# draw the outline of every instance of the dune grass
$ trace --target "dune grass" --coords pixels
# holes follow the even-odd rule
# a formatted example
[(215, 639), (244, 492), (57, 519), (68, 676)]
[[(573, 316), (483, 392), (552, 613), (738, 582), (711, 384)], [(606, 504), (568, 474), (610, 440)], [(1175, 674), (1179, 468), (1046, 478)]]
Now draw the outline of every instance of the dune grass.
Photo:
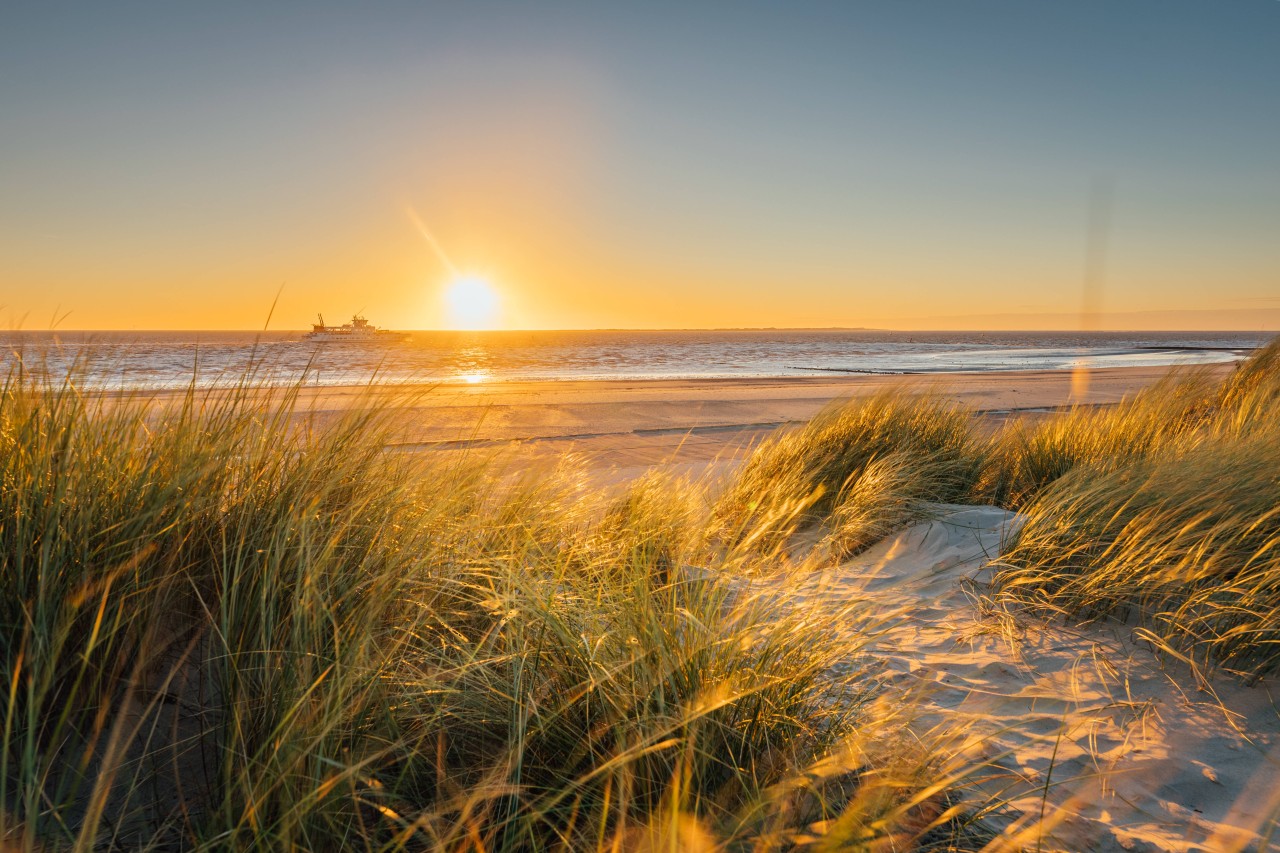
[(845, 555), (875, 541), (890, 530), (918, 519), (930, 504), (956, 501), (968, 493), (977, 470), (972, 419), (966, 410), (935, 395), (892, 391), (831, 405), (803, 427), (765, 441), (746, 462), (741, 472), (717, 499), (716, 514), (720, 527), (731, 542), (752, 541), (773, 546), (790, 539), (802, 528), (825, 522), (834, 551)]
[(1005, 596), (1078, 619), (1107, 614), (1137, 621), (1155, 644), (1205, 665), (1215, 662), (1252, 675), (1276, 670), (1280, 660), (1280, 435), (1271, 429), (1262, 435), (1201, 441), (1185, 449), (1143, 459), (1108, 470), (1086, 465), (1063, 478), (1026, 509), (1026, 521), (995, 580)]
[(1051, 419), (1030, 422), (1015, 420), (990, 438), (980, 451), (981, 471), (971, 498), (1015, 509), (1025, 508), (1046, 488), (1078, 466), (1112, 470), (1148, 457), (1174, 453), (1211, 435), (1233, 435), (1271, 428), (1280, 398), (1280, 339), (1275, 340), (1238, 365), (1230, 377), (1216, 384), (1198, 370), (1175, 371), (1162, 381), (1111, 407), (1077, 407)]
[[(1079, 619), (1111, 615), (1137, 623), (1141, 635), (1159, 649), (1202, 666), (1221, 665), (1251, 677), (1275, 671), (1280, 664), (1280, 464), (1280, 342), (1273, 342), (1239, 367), (1217, 388), (1198, 378), (1161, 387), (1118, 411), (1088, 416), (1101, 443), (1121, 445), (1112, 454), (1087, 452), (1060, 476), (1020, 493), (1025, 523), (1003, 560), (995, 582), (1006, 600)], [(1044, 429), (1055, 437), (1066, 432), (1054, 426)]]
[(808, 549), (818, 540), (836, 558), (853, 553), (948, 502), (992, 503), (1022, 512), (1026, 520), (995, 578), (1002, 601), (1074, 619), (1114, 616), (1135, 621), (1143, 636), (1165, 652), (1206, 665), (1220, 664), (1251, 677), (1276, 669), (1280, 654), (1276, 614), (1280, 612), (1280, 521), (1280, 344), (1279, 340), (1255, 353), (1222, 382), (1213, 383), (1201, 371), (1182, 371), (1112, 407), (1077, 407), (1051, 417), (1012, 421), (987, 436), (979, 434), (972, 414), (935, 396), (893, 391), (830, 408), (805, 427), (764, 442), (721, 496), (715, 511), (729, 541), (742, 541), (734, 523), (770, 543), (789, 542)]
[[(292, 389), (273, 391), (245, 383), (169, 405), (81, 395), (70, 381), (56, 388), (13, 375), (0, 390), (0, 659), (5, 677), (0, 748), (0, 836), (6, 849), (294, 849), (443, 850), (724, 849), (724, 845), (858, 849), (958, 836), (949, 786), (930, 777), (935, 756), (886, 756), (867, 718), (856, 631), (836, 637), (807, 610), (755, 592), (746, 577), (768, 571), (805, 571), (804, 560), (715, 537), (704, 487), (653, 475), (619, 495), (590, 493), (568, 466), (556, 476), (509, 483), (477, 461), (440, 462), (385, 450), (386, 411), (367, 407), (321, 429), (311, 427)], [(855, 602), (824, 616), (857, 624)]]
[(1197, 372), (1176, 374), (1116, 405), (1105, 407), (1080, 406), (1050, 419), (1031, 422), (1015, 420), (991, 437), (981, 452), (982, 464), (973, 499), (1017, 509), (1029, 503), (1039, 492), (1078, 466), (1111, 467), (1161, 452), (1203, 427), (1216, 410), (1213, 385)]

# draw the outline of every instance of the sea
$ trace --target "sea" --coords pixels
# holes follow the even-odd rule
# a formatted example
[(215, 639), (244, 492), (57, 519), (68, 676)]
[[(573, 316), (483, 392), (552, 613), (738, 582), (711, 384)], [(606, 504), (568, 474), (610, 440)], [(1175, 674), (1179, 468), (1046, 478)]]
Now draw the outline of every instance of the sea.
[(262, 384), (364, 385), (371, 382), (465, 384), (524, 381), (767, 378), (869, 374), (922, 374), (1208, 364), (1237, 361), (1273, 337), (1260, 332), (925, 332), (757, 329), (751, 330), (411, 332), (405, 342), (393, 344), (314, 343), (301, 332), (147, 331), (0, 332), (0, 376), (18, 371), (57, 381), (69, 377), (84, 390), (208, 388), (238, 382), (247, 376)]

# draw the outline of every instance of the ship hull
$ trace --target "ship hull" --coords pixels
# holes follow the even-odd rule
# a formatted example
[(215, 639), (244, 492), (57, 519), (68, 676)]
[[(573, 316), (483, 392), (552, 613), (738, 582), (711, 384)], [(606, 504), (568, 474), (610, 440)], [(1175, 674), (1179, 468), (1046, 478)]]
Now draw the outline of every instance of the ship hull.
[(307, 341), (317, 343), (331, 343), (375, 345), (393, 344), (403, 342), (409, 336), (394, 333), (373, 335), (356, 335), (324, 332), (322, 333), (309, 333), (304, 336)]

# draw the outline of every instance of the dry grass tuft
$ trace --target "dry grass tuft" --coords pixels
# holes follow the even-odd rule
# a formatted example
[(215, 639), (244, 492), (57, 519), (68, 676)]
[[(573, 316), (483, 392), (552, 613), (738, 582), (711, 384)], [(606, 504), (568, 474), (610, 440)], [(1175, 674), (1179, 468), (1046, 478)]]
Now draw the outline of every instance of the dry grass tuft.
[[(1013, 491), (1027, 519), (996, 580), (1004, 599), (1075, 618), (1112, 615), (1140, 623), (1142, 635), (1163, 651), (1203, 666), (1219, 664), (1252, 676), (1274, 671), (1280, 661), (1280, 555), (1280, 342), (1274, 342), (1247, 361), (1219, 388), (1195, 378), (1165, 385), (1110, 413), (1073, 415), (1040, 431), (1068, 449), (1075, 460), (1056, 476), (1025, 477), (1022, 482), (1042, 484)], [(1028, 454), (1017, 450), (988, 464), (990, 469), (1026, 471)], [(998, 436), (993, 447), (1007, 446), (1010, 439)]]
[(1203, 663), (1216, 662), (1255, 674), (1274, 670), (1280, 660), (1280, 456), (1280, 435), (1273, 433), (1242, 438), (1205, 440), (1179, 452), (1143, 459), (1109, 471), (1085, 466), (1060, 480), (1025, 510), (1027, 520), (996, 581), (1006, 595), (1080, 619), (1103, 614), (1141, 621), (1167, 649), (1178, 650)]
[(743, 541), (745, 529), (773, 546), (788, 539), (803, 527), (822, 521), (834, 513), (835, 542), (844, 551), (869, 543), (878, 530), (909, 521), (926, 503), (956, 501), (967, 492), (976, 469), (971, 416), (962, 408), (939, 397), (891, 391), (830, 406), (801, 429), (779, 435), (758, 449), (716, 503), (716, 516), (731, 541)]

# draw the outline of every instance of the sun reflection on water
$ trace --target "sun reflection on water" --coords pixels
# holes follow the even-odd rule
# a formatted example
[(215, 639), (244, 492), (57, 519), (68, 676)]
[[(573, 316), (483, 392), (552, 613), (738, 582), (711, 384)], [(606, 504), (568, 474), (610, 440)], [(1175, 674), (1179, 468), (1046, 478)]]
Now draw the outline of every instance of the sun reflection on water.
[(452, 360), (453, 381), (473, 385), (481, 384), (492, 380), (493, 355), (481, 342), (474, 342), (458, 347)]

